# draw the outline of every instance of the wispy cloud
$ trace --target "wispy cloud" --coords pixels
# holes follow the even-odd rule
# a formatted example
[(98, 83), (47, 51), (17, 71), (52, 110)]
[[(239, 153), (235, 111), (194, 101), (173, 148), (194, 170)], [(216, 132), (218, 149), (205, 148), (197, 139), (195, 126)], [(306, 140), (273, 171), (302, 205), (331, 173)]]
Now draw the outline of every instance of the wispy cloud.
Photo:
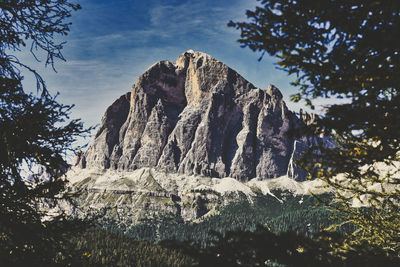
[[(83, 0), (83, 10), (76, 13), (72, 18), (73, 25), (64, 50), (64, 54), (68, 61), (56, 65), (58, 73), (38, 67), (50, 88), (61, 93), (60, 100), (65, 103), (76, 104), (73, 115), (82, 119), (92, 125), (98, 123), (106, 108), (117, 98), (128, 91), (139, 75), (155, 62), (166, 59), (173, 62), (184, 50), (191, 49), (206, 52), (223, 61), (237, 70), (257, 86), (266, 87), (269, 81), (282, 88), (288, 87), (286, 74), (274, 71), (272, 64), (267, 58), (261, 63), (257, 62), (258, 55), (239, 47), (235, 40), (240, 36), (237, 31), (226, 26), (229, 20), (245, 20), (245, 10), (254, 8), (258, 2), (254, 0), (177, 0), (173, 1), (149, 0), (118, 0), (114, 1), (98, 0)], [(34, 83), (27, 76), (26, 83)]]
[(178, 39), (191, 37), (198, 38), (196, 35), (202, 35), (202, 37), (214, 37), (218, 36), (222, 33), (220, 25), (226, 26), (230, 12), (229, 9), (233, 7), (225, 4), (223, 7), (217, 3), (211, 4), (207, 1), (186, 1), (178, 5), (174, 5), (162, 4), (152, 7), (149, 12), (150, 16), (151, 28), (163, 33), (161, 37), (168, 38), (174, 38)]

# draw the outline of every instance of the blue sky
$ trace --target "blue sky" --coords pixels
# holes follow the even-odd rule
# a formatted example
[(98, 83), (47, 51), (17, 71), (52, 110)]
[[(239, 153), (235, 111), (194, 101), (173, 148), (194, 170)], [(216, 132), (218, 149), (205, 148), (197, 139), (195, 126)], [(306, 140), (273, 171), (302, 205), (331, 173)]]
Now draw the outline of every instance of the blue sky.
[[(129, 91), (138, 76), (154, 63), (161, 60), (175, 61), (178, 56), (188, 49), (205, 52), (225, 63), (258, 87), (266, 88), (270, 82), (282, 90), (289, 108), (297, 111), (300, 107), (288, 101), (289, 96), (297, 91), (288, 82), (295, 77), (288, 77), (286, 73), (275, 68), (276, 59), (265, 56), (261, 62), (256, 61), (260, 55), (240, 46), (236, 41), (239, 37), (240, 32), (226, 26), (229, 20), (242, 21), (246, 19), (245, 14), (246, 9), (254, 9), (258, 2), (254, 0), (186, 0), (165, 1), (157, 0), (119, 0), (115, 1), (95, 0), (77, 1), (84, 7), (71, 17), (72, 24), (70, 34), (61, 40), (67, 41), (63, 53), (68, 62), (56, 61), (57, 74), (50, 67), (44, 68), (42, 63), (35, 62), (29, 53), (23, 53), (19, 56), (26, 63), (33, 66), (42, 74), (50, 91), (60, 93), (59, 101), (66, 104), (74, 104), (73, 117), (82, 119), (87, 126), (98, 124), (106, 108), (121, 95)], [(34, 87), (34, 79), (26, 74), (25, 85)]]

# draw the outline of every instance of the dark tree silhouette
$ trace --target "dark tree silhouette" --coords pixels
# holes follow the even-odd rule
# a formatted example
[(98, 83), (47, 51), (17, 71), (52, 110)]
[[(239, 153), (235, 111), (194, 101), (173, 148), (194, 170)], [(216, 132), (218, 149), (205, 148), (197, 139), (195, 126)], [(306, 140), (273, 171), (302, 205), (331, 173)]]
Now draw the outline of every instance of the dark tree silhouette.
[(267, 228), (259, 225), (254, 231), (244, 231), (240, 230), (232, 231), (228, 231), (223, 234), (214, 232), (214, 239), (207, 242), (204, 247), (192, 242), (163, 241), (162, 245), (184, 252), (196, 261), (198, 266), (282, 266), (291, 266), (295, 267), (306, 266), (390, 266), (398, 266), (400, 259), (394, 259), (388, 258), (383, 250), (368, 250), (363, 244), (354, 250), (339, 254), (332, 253), (332, 245), (336, 243), (343, 243), (343, 237), (336, 233), (321, 233), (310, 237), (291, 231), (279, 233), (273, 233)]
[[(381, 248), (389, 255), (400, 257), (400, 181), (399, 177), (400, 119), (400, 2), (395, 0), (380, 1), (370, 0), (342, 0), (298, 1), (260, 0), (261, 5), (253, 11), (247, 11), (249, 22), (230, 22), (229, 26), (235, 27), (241, 31), (239, 42), (244, 47), (277, 57), (279, 67), (296, 77), (293, 85), (299, 87), (300, 92), (292, 96), (293, 101), (303, 100), (313, 108), (315, 98), (343, 98), (347, 100), (326, 106), (326, 112), (313, 127), (314, 134), (325, 133), (335, 137), (337, 146), (333, 148), (316, 147), (307, 152), (299, 163), (310, 172), (312, 178), (319, 178), (325, 181), (335, 189), (335, 205), (331, 206), (338, 211), (343, 223), (355, 225), (356, 231), (348, 237), (344, 250), (349, 250), (362, 244), (368, 246)], [(369, 208), (361, 209), (354, 206), (355, 201)], [(337, 180), (338, 175), (347, 178)]]
[[(45, 64), (53, 66), (55, 58), (64, 60), (61, 51), (63, 43), (55, 43), (54, 38), (59, 35), (67, 35), (70, 23), (66, 21), (73, 11), (81, 7), (64, 0), (32, 0), (28, 1), (9, 0), (0, 2), (0, 167), (0, 263), (5, 266), (23, 265), (28, 266), (54, 266), (57, 254), (59, 263), (67, 257), (62, 252), (63, 245), (57, 241), (58, 236), (56, 222), (62, 218), (55, 217), (54, 222), (43, 222), (43, 216), (47, 213), (39, 206), (46, 201), (55, 201), (64, 184), (61, 175), (68, 166), (65, 155), (68, 150), (73, 150), (72, 144), (76, 138), (88, 132), (79, 120), (70, 120), (69, 115), (72, 106), (62, 105), (48, 92), (43, 79), (37, 72), (16, 57), (13, 53), (24, 49), (28, 46), (34, 58), (38, 52), (44, 52), (47, 56)], [(40, 181), (37, 173), (29, 182), (20, 172), (25, 169), (31, 170), (36, 166), (42, 166), (48, 175), (44, 181)], [(21, 69), (25, 69), (35, 75), (37, 82), (37, 88), (23, 89)], [(36, 94), (28, 92), (37, 90)]]

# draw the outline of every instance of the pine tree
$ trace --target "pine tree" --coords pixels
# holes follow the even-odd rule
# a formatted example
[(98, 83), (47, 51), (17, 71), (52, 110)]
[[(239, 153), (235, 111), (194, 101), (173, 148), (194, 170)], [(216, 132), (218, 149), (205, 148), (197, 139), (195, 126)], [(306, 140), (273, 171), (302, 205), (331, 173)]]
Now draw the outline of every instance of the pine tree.
[(317, 1), (279, 0), (259, 0), (261, 4), (253, 11), (247, 11), (248, 22), (230, 22), (229, 26), (235, 27), (241, 31), (239, 42), (242, 46), (277, 57), (279, 68), (296, 77), (292, 84), (299, 88), (299, 93), (292, 96), (292, 101), (303, 101), (314, 109), (315, 99), (326, 98), (340, 99), (325, 107), (326, 112), (311, 129), (313, 134), (323, 133), (335, 138), (336, 146), (328, 148), (322, 145), (312, 148), (305, 154), (300, 163), (310, 174), (311, 178), (322, 179), (335, 189), (334, 203), (330, 206), (337, 211), (342, 223), (354, 226), (356, 230), (348, 236), (344, 246), (339, 249), (346, 252), (368, 247), (382, 249), (388, 255), (400, 258), (400, 177), (399, 173), (400, 123), (400, 2), (395, 0), (380, 1), (372, 0), (321, 0)]
[[(61, 253), (66, 244), (61, 241), (60, 224), (57, 224), (57, 217), (51, 222), (43, 222), (43, 211), (40, 207), (44, 200), (49, 201), (57, 199), (64, 182), (61, 176), (68, 166), (65, 157), (66, 151), (71, 150), (75, 139), (88, 131), (79, 120), (70, 120), (69, 115), (72, 107), (58, 103), (55, 97), (50, 94), (42, 77), (33, 69), (17, 58), (13, 53), (24, 49), (28, 46), (35, 58), (37, 52), (43, 52), (47, 55), (45, 64), (53, 66), (55, 59), (65, 60), (61, 53), (63, 44), (54, 42), (55, 36), (68, 34), (70, 23), (66, 22), (72, 11), (79, 9), (79, 5), (63, 0), (37, 0), (27, 1), (9, 0), (0, 2), (0, 159), (0, 262), (5, 266), (21, 265), (26, 266), (54, 266), (56, 261), (63, 262), (67, 255)], [(41, 165), (47, 174), (46, 180), (40, 181), (38, 175), (34, 175), (31, 182), (22, 174), (22, 170), (30, 170)], [(33, 73), (37, 81), (37, 88), (23, 88), (21, 69)]]

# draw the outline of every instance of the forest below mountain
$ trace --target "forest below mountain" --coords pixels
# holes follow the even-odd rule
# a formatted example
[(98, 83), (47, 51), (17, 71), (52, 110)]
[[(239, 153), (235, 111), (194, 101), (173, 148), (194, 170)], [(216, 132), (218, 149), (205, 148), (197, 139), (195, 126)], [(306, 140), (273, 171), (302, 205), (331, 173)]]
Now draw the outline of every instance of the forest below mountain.
[[(97, 221), (100, 226), (109, 231), (123, 233), (130, 237), (139, 240), (143, 239), (155, 242), (159, 242), (165, 240), (173, 240), (184, 241), (189, 240), (200, 243), (203, 246), (214, 237), (209, 233), (213, 231), (222, 233), (236, 230), (251, 231), (256, 229), (257, 225), (264, 225), (276, 232), (282, 232), (292, 230), (303, 234), (310, 235), (317, 233), (332, 224), (331, 215), (326, 206), (310, 195), (294, 195), (288, 191), (274, 191), (274, 196), (260, 194), (250, 202), (244, 194), (234, 192), (233, 194), (236, 200), (216, 210), (213, 215), (210, 215), (195, 222), (190, 221), (184, 222), (182, 218), (171, 213), (160, 213), (156, 218), (150, 219), (147, 218), (132, 226), (122, 224), (110, 217), (100, 217)], [(322, 200), (324, 196), (320, 196)]]
[[(107, 220), (99, 220), (97, 225), (71, 239), (72, 244), (76, 244), (77, 249), (84, 252), (84, 258), (90, 266), (185, 266), (199, 264), (198, 259), (200, 255), (192, 255), (178, 246), (182, 242), (190, 244), (186, 247), (199, 247), (205, 250), (210, 247), (219, 235), (231, 231), (235, 232), (256, 231), (257, 227), (264, 225), (264, 230), (269, 229), (273, 232), (278, 233), (291, 231), (311, 237), (319, 232), (324, 228), (332, 224), (330, 218), (331, 214), (323, 204), (319, 203), (317, 199), (311, 196), (295, 196), (290, 192), (275, 191), (275, 197), (269, 195), (265, 196), (261, 195), (256, 198), (253, 203), (249, 203), (245, 195), (237, 202), (233, 202), (222, 208), (215, 214), (196, 222), (184, 222), (172, 214), (164, 214), (157, 218), (147, 219), (141, 223), (133, 226), (119, 225), (118, 222)], [(285, 199), (282, 203), (276, 198)]]
[[(332, 219), (333, 213), (323, 204), (312, 196), (295, 196), (289, 192), (276, 191), (275, 195), (285, 201), (281, 202), (271, 196), (261, 196), (250, 204), (244, 196), (241, 201), (231, 203), (220, 209), (218, 213), (197, 222), (184, 222), (180, 219), (168, 214), (152, 219), (148, 219), (140, 224), (129, 227), (119, 227), (117, 222), (105, 220), (79, 234), (71, 236), (71, 246), (80, 251), (82, 262), (88, 266), (258, 266), (256, 262), (262, 262), (264, 266), (349, 266), (348, 264), (372, 266), (383, 263), (387, 266), (395, 266), (398, 262), (388, 260), (380, 251), (367, 251), (362, 254), (348, 255), (347, 260), (330, 254), (329, 247), (332, 242), (342, 243), (344, 235), (355, 229), (342, 228), (335, 233), (322, 232), (323, 229), (334, 223)], [(297, 250), (303, 248), (302, 254)], [(320, 200), (325, 199), (322, 195)]]

